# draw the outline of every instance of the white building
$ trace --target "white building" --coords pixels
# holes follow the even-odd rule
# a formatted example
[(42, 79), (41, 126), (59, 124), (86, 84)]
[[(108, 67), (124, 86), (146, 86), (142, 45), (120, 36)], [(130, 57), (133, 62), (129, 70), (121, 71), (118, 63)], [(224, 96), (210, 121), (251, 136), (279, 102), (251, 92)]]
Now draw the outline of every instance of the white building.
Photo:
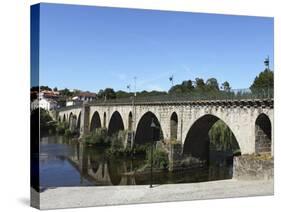
[(31, 111), (35, 110), (39, 107), (39, 103), (38, 99), (36, 99), (32, 101), (30, 107), (31, 105)]
[(80, 92), (80, 93), (76, 95), (76, 96), (72, 98), (72, 100), (79, 101), (93, 101), (97, 99), (97, 97), (96, 93), (86, 92)]
[(66, 101), (66, 106), (72, 106), (76, 104), (76, 102), (72, 100), (68, 100), (70, 101)]
[(46, 110), (49, 111), (56, 108), (57, 107), (57, 103), (53, 100), (50, 99), (40, 98), (40, 100), (36, 99), (31, 103), (31, 110), (34, 110), (38, 108), (38, 107)]

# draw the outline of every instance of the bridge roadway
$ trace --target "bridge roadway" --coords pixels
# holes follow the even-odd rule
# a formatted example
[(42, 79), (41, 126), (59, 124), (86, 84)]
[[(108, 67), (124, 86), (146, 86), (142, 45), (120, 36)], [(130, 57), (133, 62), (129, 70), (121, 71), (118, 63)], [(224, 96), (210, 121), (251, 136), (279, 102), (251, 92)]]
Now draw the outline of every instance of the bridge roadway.
[(160, 130), (156, 135), (156, 140), (160, 140), (166, 145), (170, 146), (170, 159), (175, 160), (179, 153), (193, 156), (202, 159), (208, 158), (209, 144), (209, 131), (216, 121), (221, 120), (230, 128), (238, 144), (242, 154), (248, 154), (266, 152), (273, 154), (273, 111), (274, 102), (272, 98), (254, 99), (255, 98), (237, 99), (199, 100), (171, 99), (156, 99), (152, 101), (147, 101), (144, 99), (126, 99), (91, 102), (73, 106), (61, 108), (56, 111), (56, 116), (57, 120), (68, 123), (71, 130), (79, 129), (82, 136), (98, 128), (106, 128), (109, 134), (112, 135), (121, 131), (125, 131), (128, 135), (124, 142), (124, 147), (151, 142), (152, 138), (151, 122), (154, 121)]

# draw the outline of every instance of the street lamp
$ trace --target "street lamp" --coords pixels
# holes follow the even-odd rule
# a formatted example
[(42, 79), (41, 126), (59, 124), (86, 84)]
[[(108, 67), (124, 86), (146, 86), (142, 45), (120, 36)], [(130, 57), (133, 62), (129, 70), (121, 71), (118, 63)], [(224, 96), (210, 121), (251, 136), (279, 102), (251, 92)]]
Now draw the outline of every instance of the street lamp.
[(151, 148), (151, 160), (150, 175), (150, 188), (152, 188), (153, 178), (153, 173), (152, 175), (153, 171), (153, 148), (155, 137), (155, 130), (157, 127), (154, 121), (153, 116), (152, 119), (151, 126), (150, 126), (152, 131), (152, 135)]
[(270, 61), (269, 60), (269, 55), (264, 61), (264, 63), (267, 69), (269, 70), (269, 65)]
[(134, 95), (136, 98), (136, 83), (137, 77), (135, 75), (134, 80)]
[[(268, 57), (264, 60), (264, 64), (266, 67), (267, 71), (270, 71), (269, 63), (270, 64), (269, 56), (266, 56)], [(270, 91), (269, 93), (270, 88), (269, 81), (268, 81), (267, 96), (267, 98), (270, 98)]]
[(174, 78), (174, 76), (172, 74), (169, 78), (170, 83), (171, 82), (173, 88), (174, 82), (173, 84), (174, 80), (173, 82)]

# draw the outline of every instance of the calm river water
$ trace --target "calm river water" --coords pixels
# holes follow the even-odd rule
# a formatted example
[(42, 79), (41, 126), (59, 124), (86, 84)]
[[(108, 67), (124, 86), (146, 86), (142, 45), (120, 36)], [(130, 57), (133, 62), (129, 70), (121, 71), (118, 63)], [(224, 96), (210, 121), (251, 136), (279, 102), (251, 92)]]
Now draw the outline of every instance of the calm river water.
[[(70, 186), (94, 186), (117, 185), (146, 185), (150, 184), (150, 173), (132, 176), (124, 173), (132, 172), (142, 166), (146, 163), (143, 158), (124, 159), (111, 158), (109, 159), (105, 157), (105, 149), (90, 147), (84, 147), (80, 144), (63, 137), (53, 136), (51, 137), (42, 137), (40, 143), (40, 187), (45, 188), (49, 187)], [(187, 171), (169, 172), (153, 173), (153, 184), (184, 183), (198, 182), (216, 180), (228, 179), (232, 177), (232, 164), (227, 164), (224, 160), (212, 159), (209, 167), (200, 168), (196, 168)], [(218, 154), (210, 158), (217, 158)]]

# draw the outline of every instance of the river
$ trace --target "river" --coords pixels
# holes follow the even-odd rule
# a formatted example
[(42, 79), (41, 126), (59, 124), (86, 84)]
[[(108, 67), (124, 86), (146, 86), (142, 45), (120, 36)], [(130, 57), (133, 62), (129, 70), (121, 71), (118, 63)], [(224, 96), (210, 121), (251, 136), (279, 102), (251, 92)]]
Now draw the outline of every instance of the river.
[[(130, 159), (112, 157), (108, 158), (105, 153), (106, 149), (94, 147), (87, 147), (74, 140), (59, 136), (50, 136), (40, 138), (40, 188), (46, 188), (68, 186), (99, 186), (122, 185), (149, 185), (151, 180), (149, 173), (139, 174), (135, 175), (129, 174), (142, 167), (145, 163), (145, 158), (139, 157), (130, 158)], [(228, 179), (232, 178), (232, 164), (222, 160), (220, 155), (210, 152), (210, 165), (206, 167), (194, 168), (189, 170), (173, 172), (166, 171), (155, 173), (153, 173), (153, 184), (163, 184), (186, 183), (207, 181)]]

